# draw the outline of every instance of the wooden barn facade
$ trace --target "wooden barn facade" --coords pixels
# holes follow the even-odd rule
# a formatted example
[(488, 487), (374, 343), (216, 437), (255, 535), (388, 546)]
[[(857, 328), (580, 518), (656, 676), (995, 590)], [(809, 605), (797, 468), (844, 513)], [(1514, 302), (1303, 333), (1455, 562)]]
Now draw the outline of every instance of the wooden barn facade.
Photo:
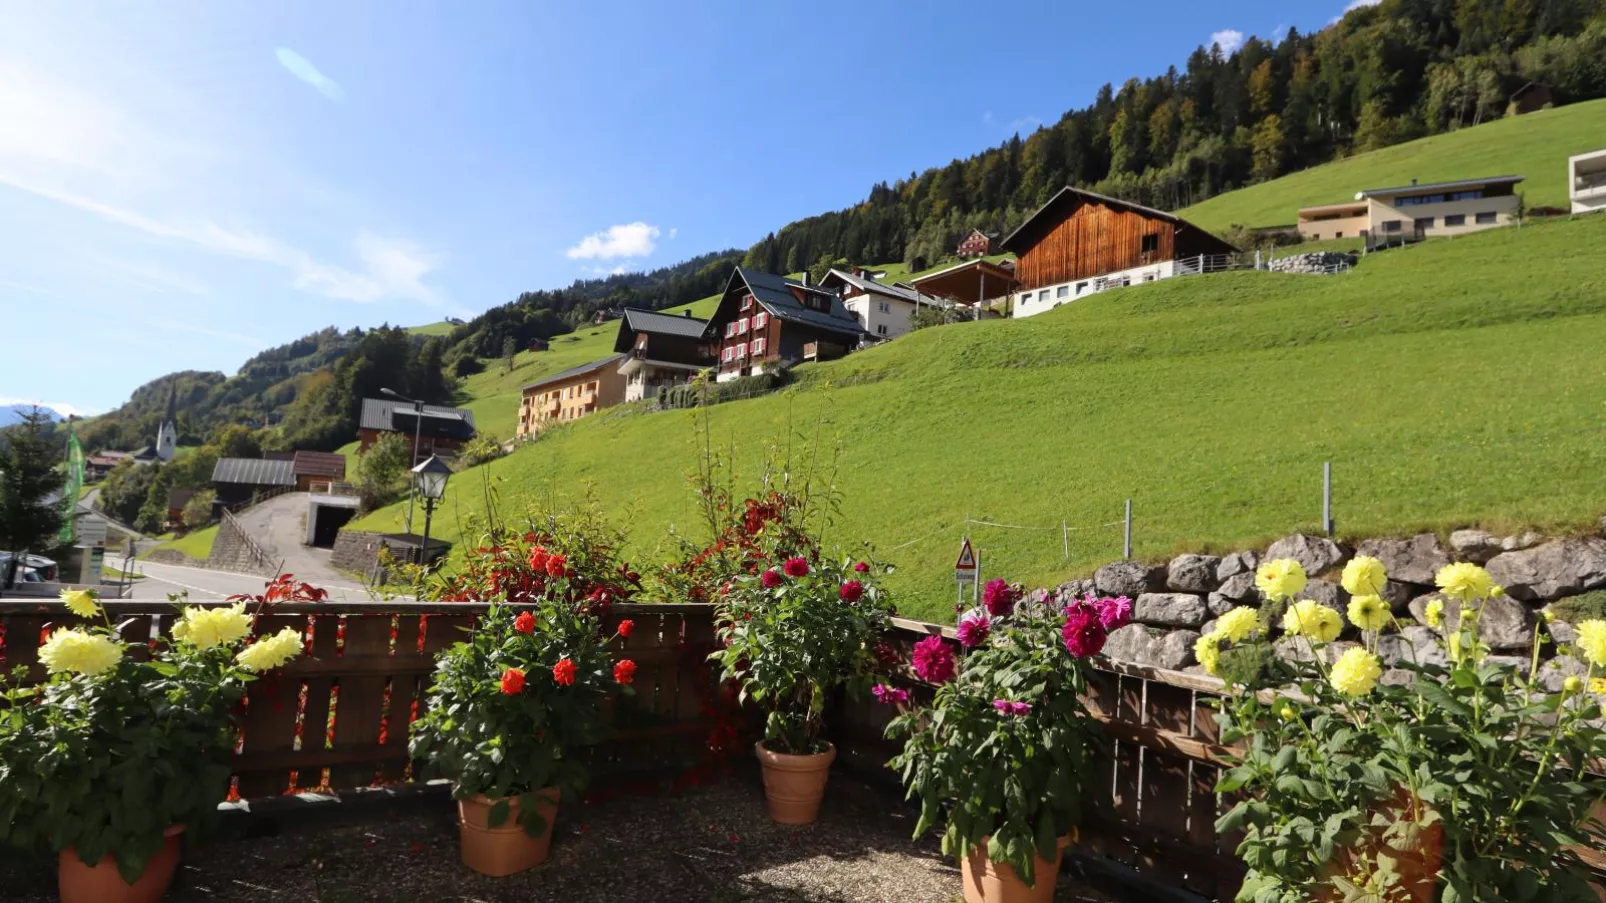
[(1186, 270), (1189, 260), (1233, 253), (1236, 249), (1221, 239), (1175, 215), (1093, 192), (1066, 187), (1001, 242), (1002, 248), (1017, 255), (1014, 274), (1018, 282), (1014, 316), (1028, 316), (1107, 288), (1166, 278), (1177, 274), (1179, 259)]

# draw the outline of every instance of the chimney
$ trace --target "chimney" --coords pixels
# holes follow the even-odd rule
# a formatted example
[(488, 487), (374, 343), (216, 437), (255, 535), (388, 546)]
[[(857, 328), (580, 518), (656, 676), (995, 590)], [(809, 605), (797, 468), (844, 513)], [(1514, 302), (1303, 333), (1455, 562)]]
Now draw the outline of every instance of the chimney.
[(805, 269), (801, 275), (801, 284), (805, 287), (809, 287), (811, 284), (811, 276), (808, 270)]
[(683, 311), (683, 316), (687, 318), (691, 318), (691, 313), (689, 309)]

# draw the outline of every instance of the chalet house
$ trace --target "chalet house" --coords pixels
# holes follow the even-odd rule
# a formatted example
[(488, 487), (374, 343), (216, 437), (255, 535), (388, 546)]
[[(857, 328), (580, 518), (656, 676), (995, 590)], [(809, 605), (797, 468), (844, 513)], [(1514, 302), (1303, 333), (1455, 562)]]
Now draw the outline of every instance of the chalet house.
[(293, 488), (296, 484), (292, 461), (260, 458), (219, 458), (214, 467), (212, 482), (218, 503), (230, 507), (250, 502), (253, 498), (272, 492)]
[(345, 482), (347, 461), (344, 455), (336, 453), (311, 451), (296, 451), (291, 458), (292, 470), (298, 491), (329, 490), (334, 484)]
[(516, 436), (521, 438), (532, 437), (549, 425), (575, 420), (624, 401), (626, 378), (619, 367), (627, 356), (623, 354), (615, 355), (574, 367), (523, 387)]
[(626, 307), (620, 322), (613, 351), (624, 356), (618, 370), (625, 376), (624, 402), (631, 402), (654, 397), (665, 388), (686, 383), (698, 372), (713, 365), (713, 356), (703, 336), (708, 321), (685, 314), (675, 315)]
[(863, 269), (832, 269), (820, 280), (820, 287), (837, 294), (847, 310), (865, 330), (870, 341), (885, 341), (910, 332), (912, 315), (921, 307), (948, 306), (950, 302), (921, 293), (911, 286), (903, 284), (885, 284), (869, 276)]
[(388, 399), (364, 398), (359, 423), (359, 452), (366, 452), (383, 434), (392, 432), (402, 434), (408, 441), (410, 450), (416, 434), (418, 440), (415, 464), (433, 455), (452, 458), (462, 446), (475, 437), (473, 413), (468, 409), (424, 404), (421, 421), (413, 403)]
[(1175, 215), (1119, 199), (1067, 186), (1001, 242), (1001, 248), (1018, 255), (1013, 275), (1018, 284), (1012, 316), (1027, 317), (1105, 289), (1199, 272), (1206, 256), (1234, 253), (1235, 247)]
[(805, 272), (802, 282), (737, 266), (703, 335), (712, 346), (717, 362), (716, 380), (722, 382), (807, 360), (826, 360), (840, 357), (859, 345), (867, 333), (835, 293), (811, 284)]
[(1520, 176), (1503, 176), (1487, 178), (1420, 184), (1414, 180), (1409, 185), (1359, 191), (1352, 202), (1299, 209), (1298, 230), (1307, 241), (1361, 236), (1374, 239), (1439, 237), (1456, 235), (1512, 224), (1521, 202), (1514, 187), (1524, 179)]
[(96, 455), (85, 457), (85, 468), (86, 478), (92, 481), (103, 478), (122, 461), (130, 457), (129, 453), (121, 451), (105, 450)]
[(1593, 152), (1570, 157), (1568, 165), (1568, 182), (1572, 214), (1606, 211), (1606, 150), (1598, 150)]
[(959, 258), (982, 257), (988, 255), (991, 250), (991, 244), (995, 237), (974, 228), (956, 247), (956, 253)]

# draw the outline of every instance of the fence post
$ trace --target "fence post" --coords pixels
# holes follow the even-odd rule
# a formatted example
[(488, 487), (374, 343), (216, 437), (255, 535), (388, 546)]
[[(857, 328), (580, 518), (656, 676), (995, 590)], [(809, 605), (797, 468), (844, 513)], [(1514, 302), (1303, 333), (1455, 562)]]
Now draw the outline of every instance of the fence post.
[(1125, 501), (1123, 560), (1130, 560), (1132, 556), (1132, 502), (1130, 498)]
[(1068, 527), (1068, 522), (1063, 520), (1062, 522), (1063, 559), (1069, 561)]
[(1333, 537), (1335, 530), (1335, 526), (1332, 511), (1332, 482), (1331, 461), (1325, 461), (1323, 467), (1323, 499), (1322, 518), (1323, 526), (1328, 537)]

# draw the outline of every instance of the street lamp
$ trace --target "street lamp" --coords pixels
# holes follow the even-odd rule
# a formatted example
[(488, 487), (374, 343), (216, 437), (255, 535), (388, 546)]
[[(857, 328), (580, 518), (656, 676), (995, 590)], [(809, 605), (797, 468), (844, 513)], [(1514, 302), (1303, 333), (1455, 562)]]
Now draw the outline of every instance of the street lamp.
[[(417, 466), (424, 402), (410, 398), (391, 389), (382, 387), (380, 393), (414, 405), (415, 415), (415, 434), (411, 459)], [(412, 533), (413, 504), (417, 489), (415, 485), (410, 487), (409, 496), (409, 505), (406, 518), (406, 531)]]
[(447, 464), (432, 454), (429, 458), (412, 469), (415, 484), (424, 498), (425, 514), (425, 524), (420, 556), (420, 564), (427, 564), (428, 546), (434, 504), (443, 498), (451, 469)]

